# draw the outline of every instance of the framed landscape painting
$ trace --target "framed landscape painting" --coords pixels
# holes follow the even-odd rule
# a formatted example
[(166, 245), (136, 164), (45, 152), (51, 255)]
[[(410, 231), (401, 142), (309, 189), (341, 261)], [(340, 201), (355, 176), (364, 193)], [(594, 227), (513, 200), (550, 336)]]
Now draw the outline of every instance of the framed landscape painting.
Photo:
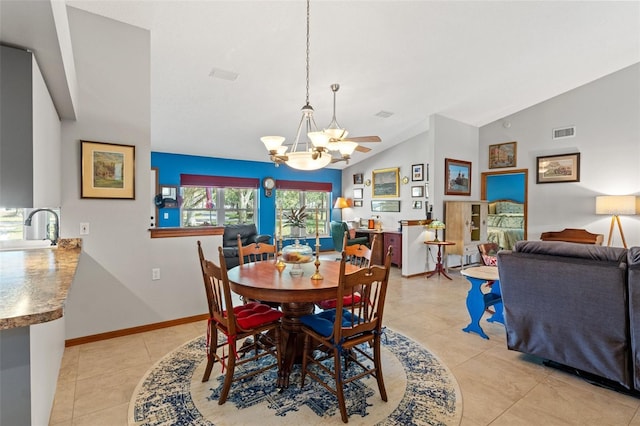
[(580, 182), (580, 153), (570, 153), (572, 154), (544, 156), (537, 157), (537, 177), (536, 184), (546, 183), (575, 182)]
[(81, 141), (81, 198), (131, 199), (135, 199), (135, 146), (87, 141)]
[(472, 163), (467, 161), (445, 158), (445, 195), (471, 195), (471, 169)]
[(382, 198), (399, 197), (399, 168), (389, 168), (385, 169), (373, 170), (373, 187), (372, 194), (373, 198)]
[(371, 212), (400, 212), (400, 200), (371, 200)]
[(489, 147), (489, 169), (498, 168), (515, 167), (517, 158), (517, 142), (509, 142), (491, 145)]

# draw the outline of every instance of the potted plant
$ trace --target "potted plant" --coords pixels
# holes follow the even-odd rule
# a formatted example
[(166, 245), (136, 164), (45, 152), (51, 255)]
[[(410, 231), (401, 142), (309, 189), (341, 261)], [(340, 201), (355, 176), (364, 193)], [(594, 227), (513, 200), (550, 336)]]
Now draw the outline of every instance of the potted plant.
[(308, 215), (306, 211), (306, 206), (303, 206), (298, 209), (293, 208), (289, 211), (282, 213), (285, 219), (284, 224), (290, 227), (291, 235), (295, 237), (300, 237), (300, 230), (305, 229), (306, 227), (306, 219)]

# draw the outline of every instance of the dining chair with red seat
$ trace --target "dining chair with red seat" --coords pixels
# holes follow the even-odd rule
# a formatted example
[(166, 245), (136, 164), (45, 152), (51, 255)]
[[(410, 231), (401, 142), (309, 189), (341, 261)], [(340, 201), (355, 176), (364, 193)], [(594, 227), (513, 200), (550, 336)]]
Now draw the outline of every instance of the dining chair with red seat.
[[(198, 251), (208, 304), (209, 316), (207, 327), (207, 363), (202, 382), (208, 381), (215, 361), (221, 364), (222, 373), (226, 372), (223, 387), (218, 402), (219, 406), (225, 403), (232, 383), (256, 375), (272, 368), (278, 368), (281, 362), (280, 333), (280, 319), (283, 313), (266, 305), (255, 302), (234, 307), (222, 247), (218, 247), (219, 255), (219, 266), (204, 258), (201, 241), (197, 241)], [(261, 367), (249, 370), (236, 376), (236, 367), (259, 360), (268, 356), (274, 357), (275, 361)], [(238, 354), (238, 342), (248, 337), (252, 337), (250, 357), (246, 355), (240, 360)], [(224, 335), (224, 341), (218, 342), (218, 333)]]
[[(370, 248), (364, 245), (359, 244), (350, 246), (346, 244), (347, 236), (345, 232), (345, 241), (343, 253), (345, 253), (347, 257), (347, 262), (361, 268), (368, 267), (371, 263), (372, 254), (375, 247), (378, 235), (374, 235), (371, 244)], [(331, 309), (336, 307), (336, 299), (327, 299), (316, 303), (317, 306), (322, 309)], [(346, 295), (342, 305), (347, 306), (351, 304), (353, 299), (359, 302), (360, 295), (357, 291), (352, 295)]]
[[(388, 401), (382, 373), (381, 348), (382, 321), (391, 263), (391, 247), (385, 257), (384, 266), (372, 265), (350, 273), (345, 273), (346, 253), (342, 253), (338, 286), (336, 295), (337, 305), (335, 309), (326, 310), (317, 314), (307, 315), (300, 318), (302, 325), (301, 330), (304, 335), (304, 345), (302, 365), (301, 387), (304, 387), (305, 379), (307, 375), (318, 382), (337, 397), (342, 421), (348, 423), (344, 391), (345, 385), (363, 377), (370, 375), (376, 379), (381, 400)], [(341, 359), (347, 353), (350, 365), (356, 365), (358, 370), (347, 378), (343, 372)], [(343, 301), (345, 297), (358, 291), (362, 296), (348, 307), (344, 306)], [(331, 375), (331, 380), (323, 380), (323, 373)]]
[(500, 248), (497, 243), (489, 242), (491, 243), (486, 243), (478, 244), (478, 249), (482, 263), (486, 266), (497, 266), (497, 253)]

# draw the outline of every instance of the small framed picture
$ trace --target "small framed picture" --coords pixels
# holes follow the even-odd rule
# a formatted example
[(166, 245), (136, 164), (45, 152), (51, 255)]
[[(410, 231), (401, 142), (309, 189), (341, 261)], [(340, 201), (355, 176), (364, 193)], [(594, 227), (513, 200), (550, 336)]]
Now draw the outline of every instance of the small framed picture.
[(400, 200), (371, 200), (371, 212), (400, 212)]
[(429, 183), (425, 183), (424, 195), (428, 200), (429, 196)]
[(362, 173), (358, 173), (353, 175), (353, 183), (356, 184), (363, 184), (363, 175)]
[(491, 169), (498, 168), (515, 167), (517, 158), (517, 141), (491, 145), (489, 147), (489, 168)]
[(353, 207), (363, 207), (363, 201), (361, 200), (354, 200), (353, 203)]
[(363, 197), (363, 189), (361, 188), (355, 188), (353, 191), (353, 198), (356, 199), (362, 199)]
[(422, 201), (414, 201), (413, 204), (413, 209), (422, 209)]
[(570, 153), (572, 154), (545, 156), (537, 157), (537, 177), (536, 184), (546, 183), (575, 182), (580, 182), (580, 153)]
[(416, 164), (412, 165), (412, 181), (423, 181), (424, 179), (424, 164)]
[(471, 169), (472, 163), (467, 161), (445, 158), (445, 195), (471, 195)]
[(124, 199), (135, 199), (135, 146), (81, 140), (81, 198)]
[(423, 197), (423, 187), (421, 186), (412, 186), (411, 189), (411, 196), (414, 197)]

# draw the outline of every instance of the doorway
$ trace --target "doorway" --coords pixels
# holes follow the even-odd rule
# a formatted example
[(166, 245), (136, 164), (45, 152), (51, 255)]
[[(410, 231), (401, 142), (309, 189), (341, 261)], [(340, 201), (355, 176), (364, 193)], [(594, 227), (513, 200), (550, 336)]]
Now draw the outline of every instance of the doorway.
[[(508, 221), (503, 218), (497, 217), (501, 212), (492, 211), (492, 208), (496, 202), (505, 201), (511, 202), (515, 205), (521, 204), (522, 213), (521, 230), (518, 239), (527, 239), (528, 209), (528, 169), (515, 169), (511, 170), (494, 172), (485, 172), (481, 173), (481, 199), (489, 202), (489, 213), (488, 234), (493, 229), (494, 232), (504, 232), (512, 226), (515, 221), (512, 217)], [(504, 229), (498, 229), (502, 224)], [(511, 215), (507, 213), (505, 217)]]

